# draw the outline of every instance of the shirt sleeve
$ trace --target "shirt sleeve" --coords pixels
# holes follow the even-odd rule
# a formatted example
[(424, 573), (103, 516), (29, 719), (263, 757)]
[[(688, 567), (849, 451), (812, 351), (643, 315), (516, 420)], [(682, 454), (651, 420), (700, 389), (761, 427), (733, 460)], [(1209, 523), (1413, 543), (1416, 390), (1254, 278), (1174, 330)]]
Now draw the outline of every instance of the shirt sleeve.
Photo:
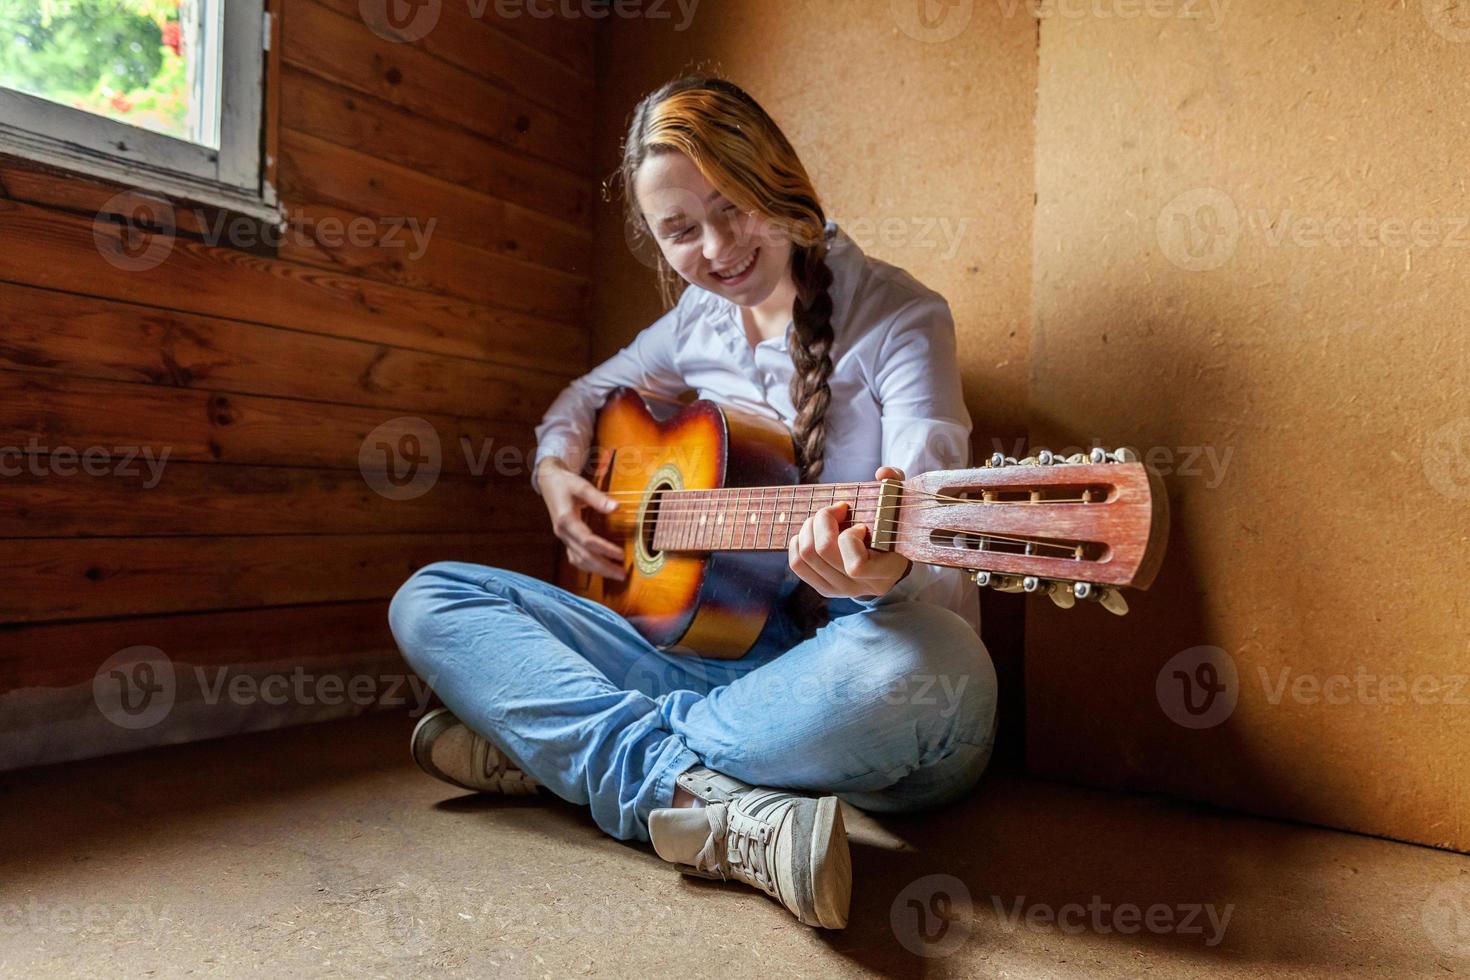
[[(969, 467), (972, 421), (964, 403), (953, 318), (948, 303), (938, 294), (928, 294), (907, 304), (896, 313), (879, 352), (874, 382), (881, 407), (881, 457), (883, 465), (899, 467), (908, 478), (933, 470)], [(907, 575), (883, 596), (857, 602), (870, 607), (882, 602), (913, 599), (946, 605), (967, 573), (961, 569), (914, 563)]]
[(628, 386), (672, 398), (682, 393), (687, 387), (676, 364), (679, 332), (690, 290), (686, 289), (679, 302), (656, 321), (644, 329), (626, 346), (586, 374), (571, 382), (556, 398), (535, 429), (537, 448), (531, 471), (532, 488), (539, 494), (535, 468), (548, 456), (560, 457), (573, 472), (580, 472), (590, 449), (596, 414), (611, 390), (620, 386)]

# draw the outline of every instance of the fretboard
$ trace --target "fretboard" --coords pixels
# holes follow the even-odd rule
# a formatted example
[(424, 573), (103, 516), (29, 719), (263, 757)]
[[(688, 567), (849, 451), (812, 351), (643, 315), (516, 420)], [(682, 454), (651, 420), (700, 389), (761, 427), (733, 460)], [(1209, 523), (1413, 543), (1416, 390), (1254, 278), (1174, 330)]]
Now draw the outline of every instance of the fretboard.
[(852, 508), (839, 523), (840, 529), (861, 523), (873, 528), (881, 485), (878, 481), (861, 483), (807, 484), (794, 486), (661, 491), (649, 505), (654, 531), (652, 546), (658, 551), (784, 550), (788, 542), (809, 516), (828, 506), (846, 501)]

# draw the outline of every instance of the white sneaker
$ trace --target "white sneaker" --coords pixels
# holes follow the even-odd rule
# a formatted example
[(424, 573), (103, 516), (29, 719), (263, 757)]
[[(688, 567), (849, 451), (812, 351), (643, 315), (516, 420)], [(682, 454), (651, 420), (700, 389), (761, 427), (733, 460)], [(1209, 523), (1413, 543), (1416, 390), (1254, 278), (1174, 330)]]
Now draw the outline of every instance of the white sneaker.
[(710, 802), (706, 806), (654, 809), (648, 824), (655, 851), (685, 874), (745, 882), (777, 899), (805, 925), (839, 930), (847, 925), (852, 879), (849, 850), (838, 797), (813, 798), (775, 789), (752, 788), (723, 802)]
[(440, 708), (426, 714), (416, 725), (411, 737), (411, 753), (419, 767), (435, 778), (469, 790), (516, 795), (534, 794), (540, 784), (514, 765), (502, 752), (486, 739), (470, 730), (446, 708)]

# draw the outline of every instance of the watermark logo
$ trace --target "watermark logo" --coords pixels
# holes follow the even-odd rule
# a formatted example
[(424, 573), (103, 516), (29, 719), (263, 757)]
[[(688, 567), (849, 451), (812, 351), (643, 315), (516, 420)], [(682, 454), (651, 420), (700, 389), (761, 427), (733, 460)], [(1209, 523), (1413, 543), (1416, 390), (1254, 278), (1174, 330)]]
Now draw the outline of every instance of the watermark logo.
[(1233, 657), (1224, 649), (1213, 646), (1196, 646), (1176, 654), (1160, 670), (1156, 679), (1156, 698), (1165, 715), (1183, 728), (1204, 729), (1219, 725), (1230, 717), (1237, 705), (1240, 689), (1239, 677)]
[(1395, 707), (1404, 705), (1457, 707), (1470, 704), (1467, 686), (1470, 682), (1470, 674), (1422, 674), (1412, 675), (1397, 673), (1378, 674), (1359, 663), (1353, 676), (1343, 673), (1324, 675), (1307, 672), (1296, 672), (1289, 664), (1269, 672), (1265, 666), (1257, 666), (1258, 677), (1267, 702), (1274, 706), (1289, 697), (1292, 702), (1305, 705), (1367, 705)]
[[(1210, 445), (1156, 446), (1142, 447), (1130, 447), (1148, 470), (1161, 476), (1176, 476), (1182, 478), (1203, 478), (1205, 489), (1216, 489), (1225, 482), (1235, 447)], [(1026, 437), (1014, 438), (1009, 444), (997, 437), (991, 437), (991, 451), (1013, 459), (1018, 459), (1048, 447), (1055, 457), (1065, 459), (1077, 454), (1087, 456), (1095, 449), (1109, 450), (1101, 437), (1094, 437), (1085, 445), (1072, 445), (1031, 448)]]
[(140, 903), (93, 902), (79, 905), (69, 903), (49, 904), (32, 897), (23, 904), (16, 902), (0, 904), (0, 937), (19, 937), (39, 943), (60, 945), (81, 940), (126, 944), (148, 943), (157, 948), (165, 929), (175, 920), (171, 908), (167, 906), (156, 907)]
[(1158, 20), (1168, 19), (1201, 21), (1205, 30), (1217, 30), (1222, 25), (1231, 0), (996, 0), (1005, 18), (1014, 18), (1024, 5), (1025, 12), (1039, 21), (1051, 19), (1070, 20), (1131, 20), (1143, 18)]
[(1360, 211), (1356, 213), (1304, 213), (1288, 208), (1257, 208), (1243, 213), (1231, 196), (1215, 187), (1193, 189), (1172, 199), (1160, 212), (1155, 228), (1160, 249), (1171, 262), (1188, 271), (1204, 272), (1218, 269), (1233, 258), (1243, 237), (1263, 248), (1403, 250), (1470, 249), (1470, 214), (1385, 215)]
[(91, 446), (82, 450), (69, 446), (42, 446), (33, 434), (24, 446), (0, 446), (0, 477), (16, 477), (28, 473), (34, 476), (74, 476), (80, 472), (92, 477), (113, 476), (132, 478), (144, 476), (144, 469), (138, 465), (140, 458), (148, 473), (141, 482), (142, 489), (153, 489), (160, 483), (172, 447), (165, 446), (157, 455), (152, 446)]
[(1032, 933), (1055, 932), (1074, 935), (1089, 931), (1099, 934), (1117, 933), (1127, 935), (1143, 932), (1160, 935), (1199, 936), (1207, 947), (1215, 947), (1222, 941), (1235, 908), (1232, 903), (1220, 908), (1212, 903), (1152, 904), (1145, 907), (1131, 902), (1113, 904), (1094, 894), (1086, 905), (1079, 902), (1066, 903), (1058, 907), (1045, 903), (1028, 903), (1025, 896), (1017, 896), (1008, 910), (1000, 896), (993, 896), (992, 901), (998, 921), (1005, 932), (1013, 933), (1023, 924)]
[[(433, 678), (425, 679), (411, 673), (312, 673), (300, 664), (288, 672), (251, 673), (236, 667), (208, 668), (197, 664), (183, 676), (191, 682), (190, 698), (196, 690), (200, 701), (210, 708), (224, 703), (240, 707), (297, 705), (305, 707), (350, 705), (363, 709), (408, 707), (411, 717), (422, 717), (431, 703)], [(107, 659), (96, 671), (93, 682), (94, 701), (102, 715), (119, 727), (134, 730), (152, 727), (167, 719), (178, 697), (180, 674), (169, 656), (157, 647), (142, 645), (123, 649)]]
[(1470, 417), (1463, 417), (1454, 420), (1430, 433), (1425, 443), (1423, 461), (1425, 475), (1432, 487), (1445, 497), (1459, 500), (1470, 499)]
[(176, 236), (176, 217), (173, 207), (166, 201), (130, 190), (115, 195), (104, 202), (93, 222), (94, 243), (100, 255), (112, 266), (126, 272), (143, 272), (156, 268), (164, 262), (172, 252)]
[(974, 0), (890, 0), (890, 13), (894, 22), (903, 33), (916, 40), (928, 43), (940, 43), (953, 39), (964, 31), (972, 19), (974, 10)]
[(496, 17), (505, 21), (525, 16), (540, 20), (556, 17), (565, 20), (589, 19), (601, 20), (611, 17), (623, 19), (672, 20), (676, 14), (681, 18), (672, 28), (674, 32), (682, 32), (690, 28), (700, 0), (492, 0), (468, 0), (468, 8), (472, 18), (483, 18), (492, 6)]
[(442, 462), (440, 441), (434, 428), (427, 420), (417, 417), (399, 417), (383, 423), (372, 430), (362, 442), (359, 452), (359, 469), (366, 483), (378, 494), (390, 500), (401, 501), (414, 499), (428, 492), (438, 480)]
[(278, 251), (287, 245), (337, 252), (346, 248), (393, 250), (412, 262), (425, 257), (439, 219), (404, 216), (307, 217), (296, 213), (270, 222), (222, 210), (211, 213), (202, 208), (179, 210), (167, 202), (135, 189), (118, 194), (106, 201), (93, 220), (93, 241), (100, 255), (113, 266), (126, 272), (146, 272), (164, 264), (179, 240), (180, 218), (187, 217), (188, 238), (208, 247), (251, 250), (265, 248)]
[(896, 895), (890, 909), (890, 924), (894, 936), (904, 948), (915, 955), (926, 958), (941, 958), (953, 954), (967, 942), (973, 931), (973, 904), (968, 887), (959, 878), (945, 874), (932, 874), (913, 881)]
[(1454, 43), (1470, 42), (1470, 5), (1461, 0), (1421, 0), (1423, 16), (1432, 30), (1444, 39)]
[(956, 221), (948, 217), (890, 215), (882, 218), (859, 216), (836, 220), (842, 230), (864, 251), (876, 251), (905, 249), (937, 252), (940, 259), (948, 261), (958, 257), (970, 220), (967, 216)]
[(1470, 877), (1462, 876), (1442, 883), (1430, 895), (1421, 907), (1420, 920), (1423, 930), (1436, 950), (1446, 955), (1470, 960)]
[(104, 717), (121, 728), (135, 730), (152, 727), (166, 718), (173, 706), (177, 688), (174, 667), (169, 657), (157, 647), (140, 645), (123, 649), (112, 655), (98, 668), (93, 681), (94, 701)]
[(1230, 196), (1215, 188), (1205, 187), (1188, 191), (1175, 197), (1163, 207), (1156, 222), (1156, 234), (1159, 247), (1168, 260), (1186, 271), (1197, 272), (1213, 271), (1225, 265), (1235, 253), (1241, 235), (1241, 218), (1238, 208)]
[(431, 32), (438, 23), (442, 10), (442, 0), (359, 0), (359, 10), (361, 18), (368, 28), (383, 39), (397, 43), (409, 43), (420, 40)]

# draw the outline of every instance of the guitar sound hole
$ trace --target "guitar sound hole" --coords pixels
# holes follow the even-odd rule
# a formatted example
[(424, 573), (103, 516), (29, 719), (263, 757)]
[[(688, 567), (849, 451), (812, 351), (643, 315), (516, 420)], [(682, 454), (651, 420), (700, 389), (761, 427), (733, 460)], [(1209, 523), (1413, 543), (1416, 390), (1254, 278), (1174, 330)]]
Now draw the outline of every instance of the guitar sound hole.
[(662, 551), (655, 547), (655, 533), (658, 527), (658, 519), (664, 499), (664, 492), (677, 489), (671, 480), (664, 478), (653, 482), (641, 512), (637, 532), (637, 537), (639, 557), (646, 563), (656, 563), (662, 556)]

